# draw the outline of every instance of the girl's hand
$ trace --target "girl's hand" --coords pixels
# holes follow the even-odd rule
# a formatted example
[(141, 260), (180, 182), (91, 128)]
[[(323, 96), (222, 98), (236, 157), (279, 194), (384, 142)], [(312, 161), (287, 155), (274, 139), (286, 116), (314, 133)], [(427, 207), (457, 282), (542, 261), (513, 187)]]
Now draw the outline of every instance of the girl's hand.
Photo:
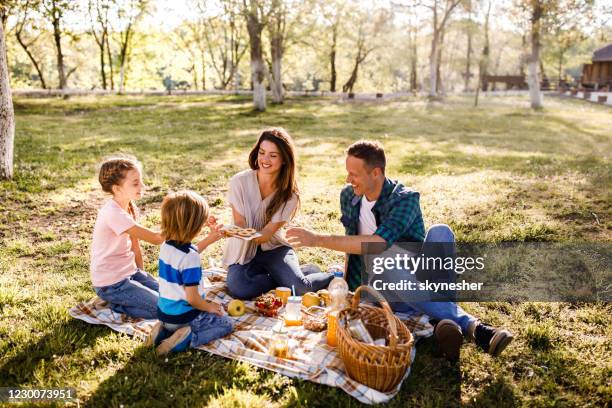
[(224, 316), (225, 312), (222, 306), (216, 303), (210, 302), (208, 302), (207, 305), (208, 312), (220, 316)]

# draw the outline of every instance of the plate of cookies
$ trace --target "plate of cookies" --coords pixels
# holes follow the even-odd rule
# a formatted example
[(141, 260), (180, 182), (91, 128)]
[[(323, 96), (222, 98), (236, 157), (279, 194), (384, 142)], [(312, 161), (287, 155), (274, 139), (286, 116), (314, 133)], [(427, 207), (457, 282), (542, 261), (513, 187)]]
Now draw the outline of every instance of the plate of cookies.
[(252, 228), (243, 228), (238, 226), (232, 225), (225, 225), (221, 230), (226, 232), (227, 235), (233, 237), (245, 240), (250, 240), (261, 236), (262, 235)]

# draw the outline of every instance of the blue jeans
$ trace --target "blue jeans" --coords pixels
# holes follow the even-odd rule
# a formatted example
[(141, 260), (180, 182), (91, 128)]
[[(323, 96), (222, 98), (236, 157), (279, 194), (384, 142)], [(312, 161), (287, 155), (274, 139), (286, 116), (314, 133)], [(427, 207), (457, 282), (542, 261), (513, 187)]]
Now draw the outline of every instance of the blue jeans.
[(99, 287), (94, 287), (96, 294), (104, 300), (110, 303), (110, 308), (117, 313), (122, 313), (134, 318), (157, 319), (157, 306), (159, 294), (159, 286), (157, 280), (151, 275), (139, 269), (138, 268), (136, 273), (129, 277), (111, 285)]
[(283, 246), (267, 251), (263, 251), (258, 247), (255, 257), (248, 263), (243, 265), (237, 264), (229, 265), (227, 280), (228, 291), (232, 297), (243, 299), (250, 299), (267, 292), (279, 286), (290, 288), (294, 286), (297, 295), (302, 295), (307, 292), (320, 290), (327, 287), (333, 278), (333, 274), (321, 272), (304, 275), (300, 268), (297, 255), (293, 249), (287, 246)]
[[(414, 302), (392, 303), (390, 305), (394, 311), (401, 312), (411, 312), (415, 311), (426, 314), (431, 318), (435, 320), (450, 319), (460, 326), (465, 335), (468, 331), (468, 327), (476, 318), (468, 314), (459, 306), (455, 302), (443, 301), (438, 302), (424, 301), (419, 302)], [(425, 238), (425, 242), (437, 242), (454, 243), (455, 239), (454, 234), (448, 225), (442, 224), (437, 224), (429, 228)], [(416, 274), (404, 274), (401, 279), (416, 280)], [(443, 256), (454, 256), (454, 252), (447, 254), (440, 254)]]
[[(192, 348), (194, 348), (230, 334), (233, 330), (233, 320), (225, 316), (219, 316), (215, 314), (206, 312), (202, 312), (188, 324), (183, 325), (167, 323), (163, 323), (164, 329), (172, 333), (182, 327), (189, 325), (191, 329), (191, 337), (190, 344)], [(171, 333), (167, 333), (166, 337), (170, 335)]]

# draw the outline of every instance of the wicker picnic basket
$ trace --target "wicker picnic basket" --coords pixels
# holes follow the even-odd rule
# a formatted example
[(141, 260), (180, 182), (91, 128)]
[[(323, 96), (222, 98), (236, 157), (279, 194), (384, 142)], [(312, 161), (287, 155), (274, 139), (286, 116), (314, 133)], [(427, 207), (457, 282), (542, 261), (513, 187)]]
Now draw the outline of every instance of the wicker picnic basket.
[[(379, 293), (371, 287), (363, 285), (357, 288), (350, 307), (339, 312), (337, 330), (338, 350), (349, 377), (365, 385), (383, 392), (391, 391), (400, 383), (411, 363), (411, 353), (414, 341), (411, 333), (406, 326), (392, 312), (389, 305)], [(386, 346), (365, 343), (353, 338), (346, 325), (348, 320), (360, 318), (374, 339), (384, 338), (388, 341)], [(372, 294), (382, 307), (377, 307), (366, 304), (360, 304), (360, 296), (363, 291)]]

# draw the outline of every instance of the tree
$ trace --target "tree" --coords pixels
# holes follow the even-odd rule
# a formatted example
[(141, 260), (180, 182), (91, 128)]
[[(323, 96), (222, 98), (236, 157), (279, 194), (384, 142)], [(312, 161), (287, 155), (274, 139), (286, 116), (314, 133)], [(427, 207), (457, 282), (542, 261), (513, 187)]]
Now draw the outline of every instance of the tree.
[(270, 13), (268, 27), (270, 43), (271, 59), (271, 81), (272, 99), (273, 103), (279, 104), (283, 103), (282, 64), (282, 59), (284, 51), (284, 44), (287, 27), (287, 8), (283, 0), (272, 0), (272, 5)]
[(199, 21), (203, 29), (203, 33), (213, 67), (219, 79), (219, 88), (225, 89), (236, 79), (239, 64), (248, 47), (245, 35), (243, 21), (239, 18), (241, 13), (240, 4), (233, 0), (228, 0), (223, 2), (223, 9), (219, 15), (211, 17), (204, 17), (205, 7), (200, 8), (202, 16)]
[(515, 0), (515, 4), (519, 11), (519, 19), (523, 20), (527, 18), (529, 22), (529, 34), (531, 46), (530, 53), (526, 56), (526, 60), (528, 69), (528, 83), (531, 107), (534, 109), (542, 109), (543, 107), (538, 69), (541, 61), (542, 43), (542, 36), (551, 30), (556, 25), (564, 26), (577, 19), (584, 18), (584, 16), (592, 11), (594, 4), (594, 0)]
[(253, 101), (255, 110), (265, 111), (266, 107), (266, 91), (264, 83), (266, 75), (266, 69), (263, 58), (262, 37), (262, 32), (268, 21), (269, 15), (269, 11), (263, 1), (259, 0), (243, 0), (243, 14), (245, 18), (250, 41), (251, 72), (251, 76), (253, 87)]
[[(42, 63), (38, 61), (33, 54), (31, 48), (39, 39), (43, 32), (41, 32), (33, 38), (29, 40), (24, 37), (24, 31), (28, 31), (26, 28), (30, 22), (29, 16), (34, 12), (38, 5), (36, 1), (32, 0), (27, 0), (20, 2), (16, 8), (17, 19), (15, 27), (15, 34), (17, 41), (23, 49), (37, 72), (39, 80), (43, 89), (47, 89), (47, 85), (44, 76)], [(32, 28), (31, 23), (29, 28)]]
[[(13, 160), (14, 138), (15, 127), (14, 114), (7, 58), (7, 51), (4, 24), (0, 24), (0, 179), (11, 179), (13, 176)], [(7, 13), (6, 4), (0, 4), (0, 15), (3, 20)]]
[(135, 28), (140, 19), (144, 16), (148, 9), (149, 5), (149, 0), (123, 0), (117, 11), (117, 19), (121, 28), (119, 32), (119, 56), (120, 70), (119, 93), (123, 93), (125, 85), (127, 81), (127, 65), (131, 50), (131, 46)]
[[(337, 82), (337, 61), (338, 43), (341, 25), (344, 15), (344, 9), (347, 3), (336, 0), (327, 0), (318, 2), (316, 4), (318, 8), (314, 13), (319, 15), (321, 19), (321, 23), (326, 33), (329, 32), (330, 37), (328, 59), (329, 63), (330, 81), (330, 92), (336, 92)], [(318, 48), (318, 45), (311, 44), (312, 48)]]
[(65, 90), (67, 86), (67, 81), (70, 75), (76, 70), (76, 66), (66, 72), (66, 66), (64, 62), (64, 54), (62, 48), (62, 37), (65, 33), (62, 27), (65, 13), (71, 11), (75, 8), (75, 4), (68, 0), (42, 0), (43, 8), (45, 16), (51, 22), (54, 42), (56, 53), (57, 68), (59, 81), (59, 89)]
[(358, 16), (355, 25), (357, 27), (356, 50), (353, 62), (353, 67), (351, 74), (346, 82), (342, 87), (342, 91), (352, 93), (358, 76), (358, 70), (360, 66), (366, 59), (377, 47), (376, 41), (384, 30), (391, 18), (389, 11), (384, 9), (379, 9), (375, 11), (363, 10), (357, 10), (356, 13)]
[[(110, 28), (109, 13), (113, 0), (88, 0), (88, 12), (90, 19), (91, 27), (91, 31), (95, 41), (99, 48), (100, 66), (100, 71), (102, 84), (102, 88), (106, 90), (107, 86), (105, 55), (106, 47), (108, 43), (109, 30)], [(109, 65), (113, 64), (109, 56), (109, 58)]]
[(432, 11), (432, 34), (430, 58), (429, 70), (430, 80), (430, 85), (429, 98), (436, 98), (438, 95), (438, 85), (437, 81), (439, 73), (439, 63), (440, 51), (443, 41), (443, 33), (451, 15), (456, 8), (461, 2), (461, 0), (430, 0), (423, 3), (424, 6)]

